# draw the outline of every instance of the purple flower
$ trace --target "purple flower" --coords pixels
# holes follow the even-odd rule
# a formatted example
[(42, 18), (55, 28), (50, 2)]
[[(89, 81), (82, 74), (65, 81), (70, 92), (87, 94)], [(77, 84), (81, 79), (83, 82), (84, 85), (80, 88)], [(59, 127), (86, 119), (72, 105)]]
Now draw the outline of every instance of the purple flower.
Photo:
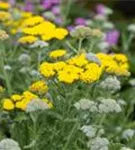
[(9, 2), (11, 5), (15, 5), (16, 1), (17, 0), (9, 0)]
[(60, 7), (58, 6), (53, 6), (52, 9), (52, 13), (55, 15), (59, 15), (60, 13)]
[[(52, 4), (56, 5), (60, 3), (61, 0), (52, 0), (52, 3)], [(50, 0), (50, 1), (51, 1), (51, 0)]]
[(78, 17), (78, 18), (75, 19), (75, 24), (78, 25), (86, 25), (86, 20), (83, 18)]
[(44, 9), (51, 9), (52, 5), (52, 4), (51, 0), (44, 0), (41, 2), (41, 6), (42, 5)]
[(105, 15), (105, 6), (102, 4), (98, 4), (96, 7), (96, 12), (101, 15)]
[(117, 44), (118, 43), (119, 35), (120, 37), (120, 32), (119, 31), (115, 29), (115, 30), (108, 31), (106, 34), (105, 41), (111, 46), (113, 46)]
[(70, 25), (67, 27), (68, 31), (72, 31), (75, 27), (72, 25)]
[(60, 2), (60, 0), (42, 0), (41, 3), (41, 4), (43, 7), (43, 8), (47, 9), (51, 9), (54, 5), (58, 5)]
[(25, 4), (24, 10), (27, 11), (32, 12), (34, 8), (33, 3), (32, 2), (27, 0)]
[(63, 23), (62, 18), (58, 17), (57, 17), (54, 22), (59, 25), (61, 25)]

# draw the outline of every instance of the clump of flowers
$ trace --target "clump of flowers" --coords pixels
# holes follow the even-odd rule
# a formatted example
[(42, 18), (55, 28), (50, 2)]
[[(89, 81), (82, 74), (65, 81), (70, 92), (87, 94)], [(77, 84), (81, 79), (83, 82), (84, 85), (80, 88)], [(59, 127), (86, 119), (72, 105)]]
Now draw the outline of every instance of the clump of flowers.
[(10, 8), (10, 4), (9, 3), (0, 1), (0, 9), (6, 10)]
[(9, 149), (12, 150), (21, 150), (21, 149), (18, 143), (12, 139), (11, 139), (5, 138), (7, 139), (3, 139), (0, 143), (0, 149), (5, 150)]
[[(26, 92), (22, 92), (24, 93), (20, 95), (16, 94), (13, 95), (9, 98), (7, 98), (3, 99), (3, 107), (4, 109), (9, 111), (10, 110), (19, 109), (25, 111), (27, 107), (28, 104), (33, 100), (37, 99), (40, 100), (40, 99), (37, 98), (39, 98), (39, 96), (29, 91), (24, 91)], [(39, 92), (44, 92), (44, 95), (47, 90), (47, 87), (44, 82), (43, 84), (41, 80), (40, 82), (34, 83), (36, 84), (31, 85), (30, 89), (31, 91), (38, 92), (38, 94), (42, 94)], [(52, 103), (48, 101), (50, 100), (45, 99), (47, 100), (42, 99), (41, 100), (42, 101), (46, 103), (47, 106), (51, 108), (52, 105), (50, 103)], [(42, 87), (42, 89), (39, 88)], [(48, 104), (49, 103), (49, 106)]]
[(120, 82), (117, 78), (116, 76), (111, 76), (107, 77), (104, 81), (101, 82), (99, 86), (103, 89), (107, 90), (113, 93), (116, 91), (120, 90), (121, 87)]
[[(124, 55), (120, 55), (120, 59), (118, 54), (110, 55), (99, 53), (96, 54), (97, 58), (101, 61), (101, 66), (96, 63), (92, 62), (88, 60), (85, 53), (82, 53), (82, 54), (75, 56), (69, 59), (64, 62), (64, 61), (52, 63), (46, 62), (42, 63), (39, 69), (41, 74), (42, 75), (47, 78), (56, 76), (59, 81), (62, 82), (68, 83), (72, 83), (75, 81), (79, 81), (79, 80), (87, 83), (91, 83), (96, 81), (100, 79), (101, 76), (104, 72), (107, 73), (123, 76), (125, 76), (129, 75), (128, 68), (128, 64), (127, 59)], [(125, 58), (124, 60), (122, 59)]]
[[(43, 19), (45, 18), (38, 16), (32, 16), (30, 17), (29, 18), (24, 20), (19, 30), (24, 34), (26, 34), (29, 38), (29, 36), (34, 38), (34, 37), (38, 39), (38, 38), (36, 37), (40, 37), (39, 39), (42, 39), (43, 41), (47, 41), (55, 38), (59, 40), (66, 38), (64, 37), (68, 35), (68, 31), (66, 29), (62, 28), (58, 28), (52, 23), (46, 20)], [(19, 38), (19, 42), (23, 40), (21, 39), (25, 37), (26, 36)], [(31, 44), (33, 41), (33, 43), (37, 40), (32, 41), (30, 40)], [(27, 40), (26, 42), (28, 42)]]
[(39, 81), (38, 81), (32, 84), (29, 88), (29, 90), (35, 93), (37, 93), (41, 95), (41, 94), (45, 94), (48, 90), (48, 86), (46, 85), (45, 81), (41, 80)]
[(29, 35), (30, 36), (24, 36), (17, 41), (22, 44), (27, 44), (25, 43), (30, 44), (35, 42), (39, 39), (37, 37)]
[(78, 26), (73, 30), (71, 32), (71, 36), (75, 38), (83, 38), (90, 37), (92, 34), (92, 30), (88, 27), (82, 26)]
[(0, 11), (0, 21), (4, 22), (9, 20), (10, 18), (11, 20), (11, 16), (9, 12), (4, 11)]
[(113, 73), (119, 76), (124, 76), (122, 75), (126, 76), (129, 76), (130, 74), (128, 71), (129, 66), (128, 64), (128, 60), (126, 56), (122, 54), (106, 55), (108, 54), (98, 53), (96, 56), (100, 59), (102, 66), (103, 69), (104, 67), (105, 72), (113, 74), (111, 73)]

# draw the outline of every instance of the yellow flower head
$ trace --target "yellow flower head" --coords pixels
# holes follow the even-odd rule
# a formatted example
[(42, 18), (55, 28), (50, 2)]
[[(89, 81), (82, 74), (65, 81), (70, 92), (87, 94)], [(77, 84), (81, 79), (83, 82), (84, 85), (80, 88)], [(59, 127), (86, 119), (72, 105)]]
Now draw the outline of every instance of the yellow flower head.
[(22, 37), (17, 41), (22, 44), (27, 44), (25, 43), (31, 44), (37, 41), (39, 39), (37, 37), (33, 36), (26, 36)]
[(11, 17), (10, 13), (9, 13), (5, 11), (0, 11), (0, 21), (5, 21), (11, 19)]
[(22, 18), (27, 18), (32, 17), (32, 13), (31, 12), (27, 12), (23, 11), (21, 13)]
[(121, 64), (126, 63), (128, 62), (128, 57), (127, 59), (126, 55), (122, 54), (116, 54), (112, 55), (112, 58), (118, 62), (119, 63), (123, 63)]
[(73, 83), (73, 82), (78, 80), (80, 75), (83, 71), (84, 70), (80, 68), (72, 65), (68, 65), (64, 67), (63, 70), (59, 71), (58, 74), (58, 80), (61, 82), (69, 83)]
[(49, 40), (53, 38), (54, 38), (54, 31), (56, 27), (54, 24), (48, 21), (45, 21), (41, 23), (32, 27), (22, 27), (22, 29), (21, 29), (23, 33), (31, 35), (37, 35), (41, 36), (43, 40)]
[(44, 75), (42, 76), (49, 78), (47, 77), (51, 77), (55, 75), (54, 67), (53, 64), (46, 62), (45, 62), (41, 64), (39, 70), (41, 74), (42, 75)]
[(29, 87), (30, 91), (40, 94), (44, 94), (48, 91), (48, 87), (45, 82), (46, 81), (41, 80), (39, 81), (38, 81), (34, 83)]
[(1, 2), (0, 0), (0, 9), (2, 9), (6, 10), (10, 8), (10, 4), (6, 2)]
[(29, 102), (33, 100), (38, 98), (38, 96), (28, 91), (25, 91), (24, 93), (23, 91), (22, 98), (21, 100), (16, 102), (15, 107), (22, 110), (25, 110)]
[(96, 81), (99, 80), (102, 74), (102, 69), (98, 64), (94, 63), (89, 63), (86, 67), (87, 70), (81, 73), (80, 78), (81, 80), (87, 83), (91, 83)]
[(66, 50), (61, 49), (57, 49), (59, 50), (52, 51), (49, 56), (51, 57), (49, 58), (54, 58), (54, 59), (62, 57), (66, 54)]
[(16, 102), (15, 107), (24, 111), (25, 111), (25, 110), (27, 106), (30, 101), (24, 98), (25, 99), (21, 99), (23, 100), (21, 101)]
[(60, 40), (64, 39), (68, 34), (68, 31), (66, 29), (62, 28), (57, 28), (54, 33), (54, 37)]
[(14, 102), (19, 101), (22, 99), (22, 96), (18, 94), (15, 94), (11, 96), (11, 98)]
[(37, 24), (42, 23), (44, 20), (44, 18), (40, 16), (32, 16), (30, 17), (23, 22), (23, 25), (24, 27), (29, 26), (33, 26)]
[(14, 108), (15, 107), (13, 102), (11, 101), (13, 100), (7, 99), (3, 99), (3, 108), (6, 110), (13, 110)]
[(57, 70), (57, 72), (64, 69), (67, 65), (65, 62), (61, 61), (57, 62), (52, 65), (55, 67), (53, 67), (56, 72)]
[(86, 59), (86, 54), (82, 53), (84, 54), (78, 55), (68, 60), (67, 63), (71, 65), (75, 65), (79, 67), (83, 67), (84, 65), (88, 64), (89, 61)]
[(24, 91), (22, 96), (26, 99), (30, 101), (31, 100), (38, 98), (38, 96), (29, 91), (25, 91), (25, 93)]
[(130, 74), (128, 70), (129, 69), (128, 60), (126, 56), (122, 54), (118, 54), (110, 55), (101, 53), (97, 53), (99, 54), (96, 54), (99, 59), (101, 62), (102, 67), (105, 71), (105, 72), (118, 75), (119, 76), (129, 76)]

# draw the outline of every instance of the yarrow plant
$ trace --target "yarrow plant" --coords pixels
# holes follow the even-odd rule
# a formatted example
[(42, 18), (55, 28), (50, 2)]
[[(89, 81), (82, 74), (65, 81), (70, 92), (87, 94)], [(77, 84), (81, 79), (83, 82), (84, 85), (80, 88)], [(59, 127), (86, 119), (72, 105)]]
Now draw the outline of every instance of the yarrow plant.
[[(134, 140), (135, 134), (133, 117), (134, 105), (134, 95), (130, 95), (130, 99), (125, 95), (126, 84), (130, 84), (134, 91), (134, 84), (133, 80), (128, 80), (132, 74), (130, 67), (129, 55), (126, 53), (134, 36), (132, 36), (128, 44), (123, 42), (123, 52), (117, 51), (120, 32), (115, 29), (115, 25), (108, 21), (108, 17), (113, 11), (109, 8), (101, 4), (96, 7), (96, 11), (91, 19), (87, 19), (80, 17), (76, 18), (72, 30), (68, 30), (68, 26), (71, 22), (68, 20), (71, 7), (78, 2), (66, 1), (52, 1), (44, 0), (40, 2), (41, 7), (38, 12), (35, 6), (39, 4), (39, 1), (26, 1), (24, 9), (18, 9), (19, 6), (14, 1), (6, 2), (0, 2), (0, 19), (1, 23), (0, 38), (0, 71), (0, 149), (5, 150), (23, 150), (27, 149), (32, 150), (119, 150), (134, 150), (135, 146)], [(61, 26), (53, 22), (56, 16), (62, 20)], [(134, 29), (132, 24), (128, 29), (129, 32)], [(49, 15), (53, 15), (50, 20)], [(41, 12), (45, 9), (44, 13)]]

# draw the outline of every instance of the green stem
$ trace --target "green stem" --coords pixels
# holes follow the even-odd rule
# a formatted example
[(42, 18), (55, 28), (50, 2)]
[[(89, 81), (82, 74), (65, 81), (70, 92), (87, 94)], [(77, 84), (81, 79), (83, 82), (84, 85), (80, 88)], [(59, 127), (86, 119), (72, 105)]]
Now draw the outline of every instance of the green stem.
[(67, 141), (63, 149), (64, 150), (68, 150), (68, 145), (69, 145), (73, 135), (74, 135), (75, 132), (78, 125), (78, 122), (76, 122), (71, 131), (67, 139)]
[(132, 41), (134, 37), (134, 34), (131, 33), (127, 41), (125, 41), (124, 46), (124, 51), (128, 51), (130, 47)]
[[(63, 20), (63, 25), (66, 25), (66, 21), (69, 19), (67, 19), (70, 11), (71, 6), (73, 1), (71, 0), (67, 0), (69, 1), (66, 0), (65, 1), (61, 1), (60, 8), (61, 6), (61, 10), (62, 12), (61, 12)], [(63, 12), (63, 6), (64, 8), (66, 6), (66, 11), (67, 12)], [(65, 5), (64, 3), (67, 2), (67, 4)]]
[(30, 116), (32, 120), (33, 124), (33, 141), (35, 141), (35, 142), (33, 146), (33, 150), (38, 150), (37, 147), (37, 143), (36, 145), (37, 141), (37, 120), (38, 114), (34, 113), (31, 113)]
[(122, 124), (122, 127), (124, 127), (124, 126), (127, 122), (129, 117), (133, 111), (134, 110), (134, 106), (132, 104), (128, 110), (127, 115), (126, 115)]
[(79, 41), (78, 47), (78, 51), (80, 51), (82, 47), (83, 38), (80, 38)]
[(5, 51), (4, 46), (2, 43), (2, 47), (0, 55), (1, 57), (1, 65), (0, 63), (1, 67), (4, 77), (4, 79), (6, 83), (7, 91), (8, 89), (8, 94), (11, 95), (12, 94), (12, 90), (9, 78), (7, 72), (4, 67), (5, 65), (4, 61), (5, 57)]
[(38, 68), (40, 66), (41, 58), (41, 53), (38, 53)]
[(95, 44), (95, 40), (93, 40), (90, 42), (90, 46), (88, 52), (92, 52)]
[(99, 126), (98, 130), (96, 132), (96, 136), (97, 136), (101, 127), (103, 123), (106, 118), (106, 114), (103, 114), (103, 115), (99, 121), (98, 127)]
[(77, 50), (73, 47), (69, 41), (66, 42), (66, 43), (69, 48), (71, 48), (71, 50), (73, 50), (76, 54), (77, 52)]

